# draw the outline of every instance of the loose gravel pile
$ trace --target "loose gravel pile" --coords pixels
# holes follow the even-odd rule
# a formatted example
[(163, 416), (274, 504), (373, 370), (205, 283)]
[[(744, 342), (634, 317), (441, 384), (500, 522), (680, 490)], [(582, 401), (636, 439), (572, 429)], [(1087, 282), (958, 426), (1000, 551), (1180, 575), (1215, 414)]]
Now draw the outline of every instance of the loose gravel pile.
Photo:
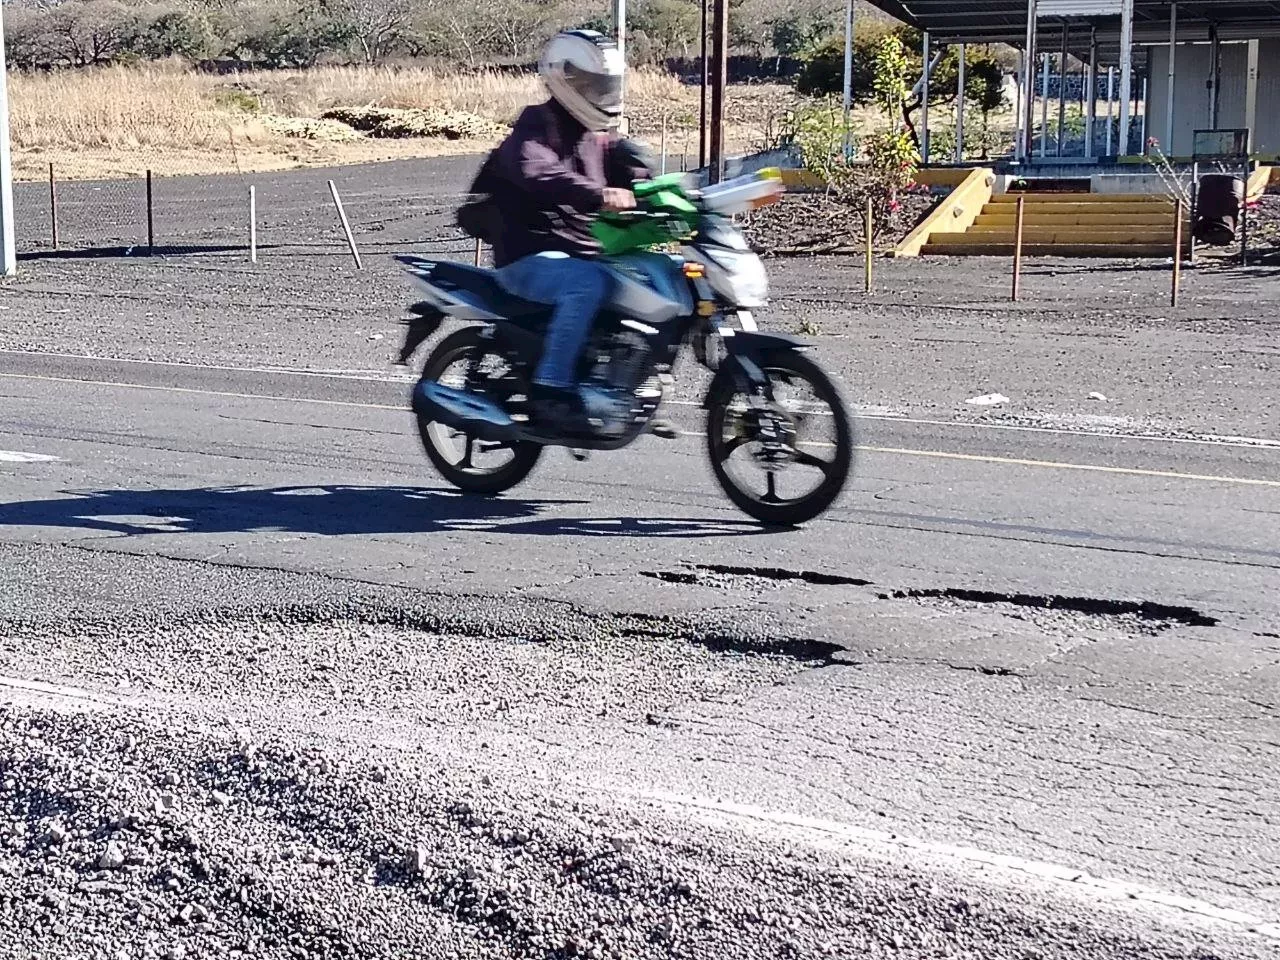
[(906, 876), (877, 864), (856, 866), (801, 847), (767, 843), (675, 821), (652, 811), (607, 808), (588, 799), (556, 798), (453, 768), (428, 767), (409, 755), (382, 766), (322, 744), (287, 742), (258, 731), (129, 712), (60, 713), (28, 706), (0, 710), (0, 956), (53, 958), (342, 957), (743, 957), (1153, 958), (1211, 956), (1055, 919), (1029, 894), (1017, 909), (988, 902), (986, 893)]
[(492, 140), (506, 136), (507, 127), (474, 114), (431, 108), (402, 109), (379, 107), (357, 108), (337, 108), (322, 113), (322, 119), (339, 122), (375, 138), (427, 138)]

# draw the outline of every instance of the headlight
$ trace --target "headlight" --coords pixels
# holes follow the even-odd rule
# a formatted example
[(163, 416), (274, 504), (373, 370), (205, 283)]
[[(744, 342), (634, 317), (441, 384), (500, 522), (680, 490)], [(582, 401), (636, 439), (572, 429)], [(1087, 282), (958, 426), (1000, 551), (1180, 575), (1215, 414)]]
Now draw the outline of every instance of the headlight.
[(707, 280), (715, 291), (736, 307), (751, 308), (765, 306), (768, 294), (768, 282), (764, 265), (757, 255), (749, 251), (736, 251), (717, 247), (713, 250), (701, 249), (700, 254), (705, 258)]

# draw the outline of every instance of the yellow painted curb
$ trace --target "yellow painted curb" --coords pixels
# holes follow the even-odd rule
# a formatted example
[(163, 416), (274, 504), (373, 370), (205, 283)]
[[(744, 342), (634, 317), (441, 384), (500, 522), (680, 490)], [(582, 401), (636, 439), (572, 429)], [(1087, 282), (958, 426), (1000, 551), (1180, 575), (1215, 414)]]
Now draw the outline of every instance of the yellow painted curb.
[(1280, 167), (1259, 167), (1249, 178), (1247, 188), (1247, 200), (1254, 201), (1260, 199), (1265, 193), (1269, 185), (1273, 182), (1280, 182)]
[(823, 180), (815, 174), (807, 170), (787, 168), (781, 171), (783, 185), (789, 189), (821, 189), (825, 187)]
[[(893, 257), (916, 257), (933, 236), (947, 234), (962, 234), (970, 227), (991, 199), (995, 179), (994, 172), (988, 168), (977, 168), (967, 172), (963, 181), (919, 224), (899, 243), (892, 253)], [(950, 173), (954, 171), (921, 171), (921, 173)], [(917, 178), (919, 182), (925, 182), (922, 176)]]

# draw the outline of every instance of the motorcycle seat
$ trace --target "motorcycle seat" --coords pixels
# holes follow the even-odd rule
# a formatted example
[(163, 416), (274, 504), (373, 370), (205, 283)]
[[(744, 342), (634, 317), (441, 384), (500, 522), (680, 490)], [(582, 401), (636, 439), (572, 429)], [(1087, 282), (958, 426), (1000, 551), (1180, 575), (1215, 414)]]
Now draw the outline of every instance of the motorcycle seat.
[(545, 324), (549, 319), (553, 308), (549, 305), (528, 300), (510, 293), (498, 281), (493, 271), (456, 262), (437, 261), (431, 273), (429, 282), (440, 289), (455, 294), (462, 294), (477, 307), (522, 325), (529, 326)]

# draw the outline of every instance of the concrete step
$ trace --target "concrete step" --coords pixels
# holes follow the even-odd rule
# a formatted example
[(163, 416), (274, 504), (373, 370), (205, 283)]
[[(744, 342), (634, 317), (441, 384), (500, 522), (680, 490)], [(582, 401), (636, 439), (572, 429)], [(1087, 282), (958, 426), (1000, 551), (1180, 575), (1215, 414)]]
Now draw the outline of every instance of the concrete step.
[[(1116, 258), (1167, 258), (1172, 256), (1174, 245), (1170, 242), (1161, 244), (1094, 243), (1046, 244), (1023, 244), (1023, 255), (1027, 257)], [(932, 241), (923, 248), (922, 254), (929, 255), (1013, 257), (1014, 243), (957, 244), (951, 239)]]
[[(1172, 229), (1143, 227), (1128, 228), (1118, 225), (1110, 228), (1086, 227), (1052, 228), (1024, 228), (1023, 238), (1024, 244), (1062, 243), (1155, 244), (1165, 243), (1173, 245)], [(957, 245), (1002, 242), (1014, 243), (1015, 237), (1014, 229), (1007, 227), (974, 228), (964, 233), (938, 238)]]
[[(1067, 213), (1045, 212), (1035, 208), (1024, 213), (1024, 223), (1025, 227), (1102, 226), (1110, 227), (1120, 223), (1126, 226), (1167, 226), (1172, 230), (1173, 214), (1171, 210), (1162, 212), (1121, 214), (1093, 213)], [(1013, 227), (1016, 223), (1016, 212), (999, 209), (998, 212), (984, 212), (975, 219), (974, 227), (997, 226)], [(1184, 216), (1184, 225), (1190, 221)]]
[(1024, 194), (1006, 193), (993, 196), (990, 202), (997, 205), (1016, 205), (1018, 198), (1023, 196), (1027, 206), (1037, 206), (1043, 204), (1076, 203), (1157, 203), (1172, 206), (1173, 200), (1166, 195), (1148, 194), (1095, 193)]
[[(1096, 202), (1083, 203), (1068, 201), (1059, 203), (1027, 205), (1024, 209), (1024, 216), (1038, 215), (1106, 215), (1110, 216), (1163, 214), (1167, 211), (1169, 218), (1173, 213), (1173, 207), (1169, 204), (1124, 201), (1100, 203)], [(984, 206), (982, 214), (1016, 215), (1016, 205), (990, 203)]]

